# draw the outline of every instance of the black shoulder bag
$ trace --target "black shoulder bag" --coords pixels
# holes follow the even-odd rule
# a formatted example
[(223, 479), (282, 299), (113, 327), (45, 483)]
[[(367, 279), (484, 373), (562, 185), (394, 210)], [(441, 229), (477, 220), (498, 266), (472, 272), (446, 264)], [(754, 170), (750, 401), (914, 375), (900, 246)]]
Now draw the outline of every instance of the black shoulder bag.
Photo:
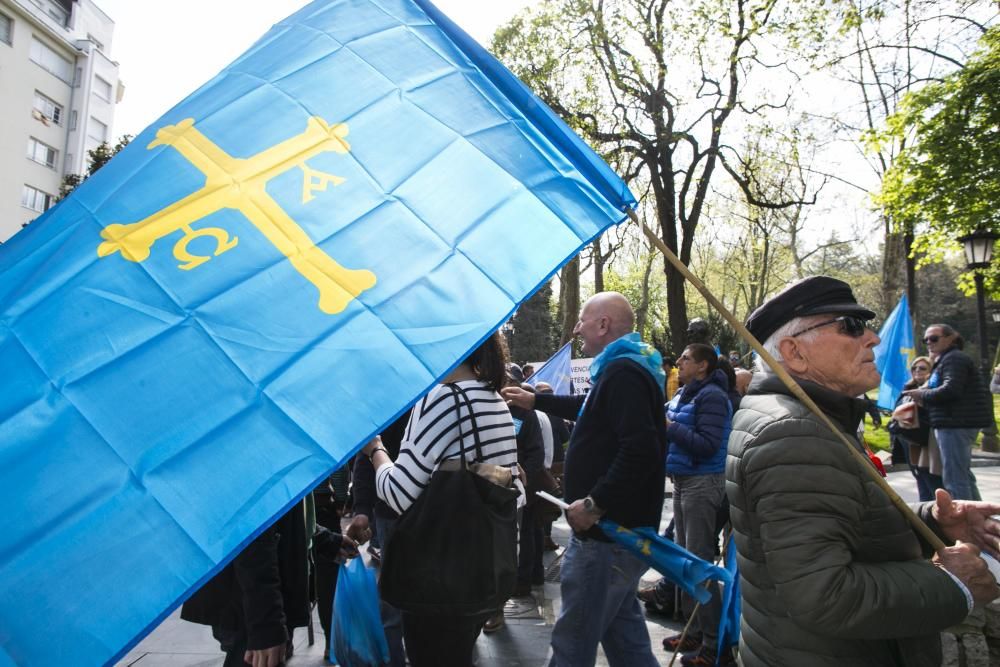
[[(433, 473), (426, 488), (398, 521), (384, 549), (383, 562), (379, 585), (383, 599), (391, 605), (409, 613), (470, 616), (496, 613), (512, 594), (516, 583), (516, 500), (519, 492), (511, 486), (510, 470), (483, 462), (480, 437), (472, 407), (464, 391), (456, 385), (449, 384), (455, 399), (459, 431), (460, 458), (443, 461)], [(467, 462), (458, 399), (461, 395), (469, 412), (475, 445), (475, 463)]]

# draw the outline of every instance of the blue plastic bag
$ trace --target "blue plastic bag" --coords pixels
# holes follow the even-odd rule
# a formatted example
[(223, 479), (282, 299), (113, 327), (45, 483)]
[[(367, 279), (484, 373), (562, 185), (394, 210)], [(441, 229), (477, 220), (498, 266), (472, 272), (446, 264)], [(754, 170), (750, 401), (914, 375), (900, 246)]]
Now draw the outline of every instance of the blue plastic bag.
[(379, 609), (379, 595), (373, 569), (366, 567), (361, 557), (356, 557), (340, 567), (334, 602), (329, 654), (340, 667), (380, 667), (389, 662), (389, 652)]

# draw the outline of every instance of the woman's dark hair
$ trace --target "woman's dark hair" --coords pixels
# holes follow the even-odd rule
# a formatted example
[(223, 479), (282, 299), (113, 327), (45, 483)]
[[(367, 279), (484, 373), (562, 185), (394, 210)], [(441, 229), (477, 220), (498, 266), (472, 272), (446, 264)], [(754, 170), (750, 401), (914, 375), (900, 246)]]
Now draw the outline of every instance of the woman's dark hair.
[(954, 336), (956, 337), (952, 344), (956, 348), (960, 350), (964, 350), (964, 339), (954, 328), (947, 324), (941, 323), (928, 325), (927, 329), (934, 328), (940, 328), (944, 336)]
[(499, 391), (507, 382), (506, 366), (508, 361), (508, 354), (506, 344), (503, 336), (498, 329), (464, 360), (469, 365), (479, 380), (483, 381), (494, 391)]
[(717, 365), (718, 369), (722, 370), (726, 377), (729, 384), (729, 390), (735, 390), (736, 384), (736, 377), (735, 372), (731, 363), (727, 357), (719, 354), (717, 361)]
[(686, 349), (689, 353), (692, 359), (697, 363), (708, 362), (706, 375), (710, 375), (715, 371), (718, 366), (719, 358), (714, 348), (708, 345), (701, 343), (694, 343), (687, 346)]

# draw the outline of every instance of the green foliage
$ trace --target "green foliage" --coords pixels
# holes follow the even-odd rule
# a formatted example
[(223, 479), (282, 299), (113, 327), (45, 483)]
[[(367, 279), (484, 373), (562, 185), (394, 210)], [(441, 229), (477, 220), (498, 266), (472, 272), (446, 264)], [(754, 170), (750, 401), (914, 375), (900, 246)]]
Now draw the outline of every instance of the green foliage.
[[(994, 27), (984, 34), (979, 51), (957, 72), (906, 96), (898, 113), (888, 119), (888, 129), (874, 141), (914, 137), (886, 173), (877, 201), (897, 225), (909, 224), (919, 232), (914, 244), (914, 254), (923, 253), (921, 265), (942, 260), (959, 236), (980, 228), (1000, 232), (1000, 55), (1000, 27)], [(991, 287), (997, 295), (997, 272), (995, 268), (989, 273)], [(966, 289), (972, 285), (970, 276), (964, 276), (960, 283)]]
[(125, 134), (121, 136), (113, 148), (107, 142), (103, 142), (93, 149), (88, 151), (88, 169), (85, 175), (73, 174), (66, 174), (61, 184), (57, 201), (60, 201), (66, 197), (85, 180), (94, 174), (116, 155), (127, 146), (132, 139), (132, 135)]
[(513, 328), (508, 337), (511, 359), (519, 364), (532, 361), (543, 361), (553, 354), (558, 346), (558, 332), (552, 309), (552, 291), (551, 282), (547, 282), (531, 297), (521, 305), (511, 322)]

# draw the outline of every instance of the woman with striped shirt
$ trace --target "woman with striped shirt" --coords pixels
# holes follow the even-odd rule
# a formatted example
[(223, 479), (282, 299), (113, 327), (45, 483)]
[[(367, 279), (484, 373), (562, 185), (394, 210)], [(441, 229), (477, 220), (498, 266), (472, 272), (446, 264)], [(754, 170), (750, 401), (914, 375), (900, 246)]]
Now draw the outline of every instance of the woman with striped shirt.
[[(402, 514), (413, 504), (427, 486), (435, 470), (446, 460), (459, 458), (464, 448), (467, 460), (509, 467), (516, 477), (517, 452), (513, 420), (505, 402), (498, 393), (506, 378), (506, 350), (500, 334), (495, 332), (414, 406), (397, 459), (392, 462), (377, 437), (362, 450), (371, 460), (376, 472), (376, 491), (382, 500)], [(437, 666), (467, 667), (472, 664), (472, 650), (486, 617), (445, 617), (403, 613), (403, 632), (409, 661), (414, 667)], [(476, 434), (482, 457), (476, 457)], [(391, 538), (385, 548), (391, 549)]]

